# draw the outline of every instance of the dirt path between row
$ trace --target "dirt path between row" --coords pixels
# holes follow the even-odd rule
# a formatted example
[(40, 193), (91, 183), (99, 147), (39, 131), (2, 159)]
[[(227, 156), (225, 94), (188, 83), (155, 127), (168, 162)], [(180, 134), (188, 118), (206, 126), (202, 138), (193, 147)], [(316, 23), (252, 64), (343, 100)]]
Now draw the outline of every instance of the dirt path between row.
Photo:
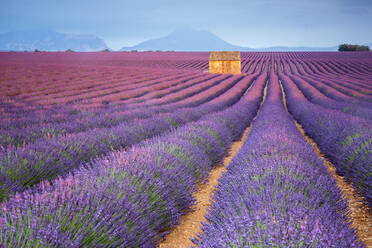
[(197, 185), (197, 190), (193, 195), (196, 201), (195, 210), (180, 217), (179, 225), (175, 226), (162, 242), (159, 243), (159, 248), (188, 248), (193, 245), (191, 239), (196, 237), (201, 232), (202, 222), (206, 222), (205, 217), (208, 209), (211, 204), (214, 193), (218, 184), (218, 180), (226, 170), (227, 166), (243, 145), (248, 135), (253, 123), (257, 116), (266, 97), (267, 91), (267, 83), (264, 90), (264, 95), (256, 115), (247, 129), (244, 132), (240, 140), (232, 143), (227, 157), (224, 158), (223, 163), (215, 166), (210, 172), (206, 183)]
[(197, 186), (198, 189), (194, 195), (197, 203), (195, 207), (195, 211), (189, 213), (180, 217), (180, 223), (172, 230), (170, 234), (166, 236), (165, 240), (159, 244), (159, 248), (188, 248), (193, 245), (190, 238), (195, 238), (197, 234), (201, 232), (202, 222), (206, 222), (205, 216), (209, 207), (212, 202), (212, 198), (218, 184), (218, 180), (226, 170), (226, 167), (239, 150), (248, 135), (249, 129), (246, 129), (242, 139), (236, 142), (233, 142), (228, 156), (224, 158), (223, 164), (219, 164), (214, 167), (212, 171), (209, 172), (208, 180), (205, 184), (201, 184)]
[[(347, 183), (342, 176), (337, 175), (336, 170), (334, 166), (325, 156), (320, 150), (314, 140), (307, 136), (304, 130), (300, 124), (293, 118), (295, 124), (307, 142), (311, 144), (314, 150), (322, 160), (324, 164), (335, 180), (343, 195), (343, 196), (347, 201), (349, 210), (350, 210), (351, 227), (357, 231), (357, 235), (360, 241), (364, 242), (368, 248), (372, 248), (372, 210), (368, 206), (365, 201), (363, 197), (359, 196), (351, 184)], [(285, 93), (282, 85), (280, 81), (281, 90), (282, 88), (283, 102), (285, 107), (288, 113), (291, 115), (288, 110), (285, 95)]]

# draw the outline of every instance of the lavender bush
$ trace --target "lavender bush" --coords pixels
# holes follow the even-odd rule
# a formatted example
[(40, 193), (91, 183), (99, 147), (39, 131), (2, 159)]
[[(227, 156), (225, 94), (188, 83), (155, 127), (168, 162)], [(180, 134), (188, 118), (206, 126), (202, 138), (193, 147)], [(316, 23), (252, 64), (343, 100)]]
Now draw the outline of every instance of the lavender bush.
[[(168, 227), (176, 224), (180, 215), (194, 203), (192, 196), (195, 183), (203, 181), (214, 164), (221, 161), (232, 140), (231, 129), (223, 124), (242, 116), (240, 120), (246, 126), (250, 123), (261, 99), (265, 82), (264, 77), (249, 90), (253, 93), (243, 96), (239, 102), (224, 111), (225, 120), (216, 121), (216, 115), (206, 116), (200, 121), (190, 123), (171, 132), (144, 142), (127, 151), (114, 152), (108, 157), (96, 160), (88, 167), (83, 167), (64, 178), (58, 178), (50, 184), (45, 181), (31, 189), (16, 195), (9, 200), (2, 203), (2, 212), (0, 212), (1, 230), (0, 241), (9, 246), (32, 245), (50, 246), (89, 247), (154, 247), (157, 241), (165, 234)], [(13, 226), (18, 228), (14, 233)]]
[(208, 222), (203, 224), (203, 233), (193, 242), (199, 247), (363, 247), (358, 241), (354, 230), (350, 228), (346, 203), (343, 199), (335, 181), (315, 153), (310, 145), (305, 141), (281, 103), (280, 89), (277, 77), (271, 75), (268, 91), (268, 95), (246, 141), (241, 149), (228, 166), (227, 171), (221, 178), (216, 192), (214, 196), (214, 202), (206, 217)]
[(344, 176), (347, 181), (351, 182), (356, 189), (363, 195), (371, 207), (372, 205), (372, 137), (372, 126), (370, 122), (360, 118), (350, 116), (338, 111), (325, 109), (308, 102), (301, 92), (296, 87), (290, 79), (280, 74), (287, 97), (289, 111), (291, 112), (303, 127), (307, 134), (312, 137), (319, 146), (322, 152), (333, 162), (339, 175)]

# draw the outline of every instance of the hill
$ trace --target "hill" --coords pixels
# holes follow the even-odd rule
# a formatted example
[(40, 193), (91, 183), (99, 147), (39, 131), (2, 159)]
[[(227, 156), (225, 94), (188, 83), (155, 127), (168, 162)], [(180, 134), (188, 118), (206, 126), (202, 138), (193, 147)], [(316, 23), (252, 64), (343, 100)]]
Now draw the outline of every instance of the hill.
[(66, 34), (53, 31), (49, 30), (38, 29), (36, 30), (30, 30), (16, 31), (0, 34), (0, 50), (7, 51), (32, 51), (36, 49), (43, 51), (64, 51), (68, 49), (75, 51), (98, 51), (103, 50), (108, 48), (104, 41), (98, 37), (93, 35), (84, 35)]
[(131, 47), (123, 47), (120, 51), (125, 51), (136, 50), (140, 51), (153, 50), (160, 50), (164, 51), (168, 50), (179, 51), (205, 51), (218, 50), (245, 51), (250, 49), (243, 47), (234, 45), (227, 42), (223, 40), (214, 34), (210, 32), (203, 30), (197, 30), (186, 28), (178, 29), (166, 36), (160, 38), (147, 40), (136, 45)]
[(158, 50), (165, 51), (169, 50), (178, 51), (221, 51), (225, 50), (232, 51), (337, 51), (338, 46), (326, 47), (301, 47), (279, 46), (260, 48), (253, 48), (234, 45), (225, 41), (216, 35), (208, 31), (202, 30), (196, 30), (188, 28), (181, 28), (183, 29), (178, 29), (166, 36), (154, 39), (151, 39), (130, 47), (124, 47), (119, 51), (129, 51), (133, 50), (144, 51), (150, 50), (154, 51)]

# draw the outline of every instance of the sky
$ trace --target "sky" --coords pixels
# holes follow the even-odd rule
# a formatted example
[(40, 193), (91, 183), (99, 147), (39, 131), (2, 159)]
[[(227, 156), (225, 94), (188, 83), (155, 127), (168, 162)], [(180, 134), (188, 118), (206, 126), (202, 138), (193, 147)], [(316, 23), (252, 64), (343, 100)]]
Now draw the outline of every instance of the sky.
[(255, 48), (273, 46), (333, 46), (343, 43), (350, 43), (361, 44), (372, 43), (372, 0), (136, 0), (132, 1), (124, 0), (0, 0), (0, 33), (29, 29), (49, 29), (64, 33), (81, 34), (94, 34), (103, 39), (110, 48), (119, 49), (124, 46), (131, 46), (148, 39), (161, 37), (166, 35), (178, 28), (185, 27), (210, 31), (232, 44)]

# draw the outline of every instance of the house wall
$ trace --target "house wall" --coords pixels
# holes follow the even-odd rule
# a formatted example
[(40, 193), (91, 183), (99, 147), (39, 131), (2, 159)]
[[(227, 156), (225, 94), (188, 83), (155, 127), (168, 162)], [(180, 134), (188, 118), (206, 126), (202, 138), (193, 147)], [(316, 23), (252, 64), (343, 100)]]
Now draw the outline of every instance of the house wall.
[(219, 73), (226, 74), (224, 73), (240, 74), (241, 72), (241, 61), (209, 61), (209, 72), (212, 73)]

